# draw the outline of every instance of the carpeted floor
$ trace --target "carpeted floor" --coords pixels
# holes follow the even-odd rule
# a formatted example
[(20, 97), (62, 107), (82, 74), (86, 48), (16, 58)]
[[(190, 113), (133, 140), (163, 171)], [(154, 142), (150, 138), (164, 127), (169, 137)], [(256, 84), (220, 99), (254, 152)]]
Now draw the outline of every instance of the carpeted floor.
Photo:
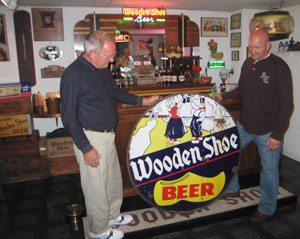
[[(84, 203), (83, 197), (80, 185), (79, 174), (73, 175), (59, 176), (47, 179), (22, 183), (4, 185), (0, 185), (0, 239), (15, 239), (19, 238), (32, 239), (84, 239), (84, 233), (82, 225), (80, 223), (77, 231), (70, 225), (65, 222), (64, 210), (69, 203)], [(300, 220), (299, 198), (296, 203), (280, 206), (274, 217), (262, 224), (257, 224), (251, 223), (248, 219), (249, 212), (242, 215), (234, 215), (226, 218), (224, 214), (220, 216), (222, 220), (214, 221), (208, 219), (203, 222), (200, 221), (177, 224), (177, 222), (166, 231), (161, 228), (153, 234), (147, 233), (140, 236), (128, 234), (127, 238), (176, 239), (198, 238), (213, 239), (232, 239), (241, 238), (245, 239), (268, 238), (285, 239), (300, 238)], [(291, 159), (285, 157), (281, 160), (280, 167), (280, 185), (284, 188), (300, 196), (300, 163)], [(122, 211), (129, 211), (141, 209), (150, 206), (141, 200), (124, 200)], [(258, 184), (259, 177), (255, 175), (251, 177), (241, 178), (242, 188), (246, 188), (254, 186)]]

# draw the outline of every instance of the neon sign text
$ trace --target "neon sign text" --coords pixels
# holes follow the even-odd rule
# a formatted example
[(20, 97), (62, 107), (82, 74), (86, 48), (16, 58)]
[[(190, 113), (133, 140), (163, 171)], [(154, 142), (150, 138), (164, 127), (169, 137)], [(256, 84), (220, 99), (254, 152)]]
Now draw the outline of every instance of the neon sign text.
[(130, 19), (127, 17), (131, 17), (133, 18), (129, 20), (133, 20), (135, 22), (139, 22), (154, 23), (156, 19), (156, 21), (163, 20), (160, 18), (165, 18), (166, 16), (166, 9), (162, 9), (154, 8), (150, 9), (140, 8), (123, 8), (123, 19), (128, 20)]
[(128, 16), (136, 17), (141, 15), (143, 17), (166, 17), (166, 9), (162, 9), (154, 8), (150, 9), (138, 8), (123, 8), (123, 15)]

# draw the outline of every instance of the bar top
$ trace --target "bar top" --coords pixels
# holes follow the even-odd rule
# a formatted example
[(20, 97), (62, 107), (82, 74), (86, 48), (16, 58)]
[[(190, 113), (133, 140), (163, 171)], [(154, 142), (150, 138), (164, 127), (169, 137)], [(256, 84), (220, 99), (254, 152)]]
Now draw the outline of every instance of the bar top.
[(124, 89), (130, 93), (135, 94), (141, 96), (162, 95), (168, 95), (180, 93), (208, 93), (212, 92), (213, 88), (213, 84), (184, 84), (182, 85), (169, 85), (165, 86), (161, 85), (151, 85), (139, 86), (134, 88), (130, 88)]

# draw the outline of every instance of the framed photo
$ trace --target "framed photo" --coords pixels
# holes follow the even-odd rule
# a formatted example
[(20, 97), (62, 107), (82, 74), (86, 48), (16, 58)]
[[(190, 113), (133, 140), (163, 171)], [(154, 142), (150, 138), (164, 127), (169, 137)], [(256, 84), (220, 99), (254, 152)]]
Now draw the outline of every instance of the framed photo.
[(232, 51), (231, 57), (232, 59), (232, 61), (238, 61), (239, 59), (239, 51)]
[(193, 47), (192, 56), (195, 57), (200, 57), (200, 47)]
[(34, 33), (34, 40), (37, 41), (63, 41), (64, 39), (63, 20), (62, 9), (60, 8), (32, 8), (33, 27)]
[(241, 33), (239, 32), (237, 33), (231, 33), (230, 42), (230, 46), (233, 47), (240, 47), (241, 45)]
[(183, 47), (182, 52), (182, 57), (190, 57), (191, 55), (191, 48), (189, 47)]
[(0, 62), (9, 61), (10, 61), (9, 50), (8, 46), (7, 31), (6, 27), (5, 16), (4, 14), (0, 14)]
[(241, 13), (237, 14), (231, 15), (231, 19), (230, 23), (231, 21), (230, 29), (232, 30), (236, 29), (240, 29), (241, 25)]
[(221, 18), (205, 17), (201, 17), (201, 36), (204, 37), (227, 37), (228, 35), (228, 18)]

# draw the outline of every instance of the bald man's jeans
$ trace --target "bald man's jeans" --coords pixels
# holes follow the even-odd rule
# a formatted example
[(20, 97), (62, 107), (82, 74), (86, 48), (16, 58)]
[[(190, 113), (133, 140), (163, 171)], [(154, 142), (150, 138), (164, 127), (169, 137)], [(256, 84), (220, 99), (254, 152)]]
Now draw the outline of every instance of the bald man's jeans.
[[(280, 147), (276, 150), (270, 150), (266, 144), (271, 134), (272, 133), (268, 133), (264, 135), (257, 135), (251, 134), (245, 131), (242, 125), (237, 120), (237, 126), (239, 130), (241, 141), (241, 147), (242, 149), (246, 146), (252, 141), (254, 141), (258, 148), (261, 160), (262, 169), (260, 173), (260, 192), (261, 198), (258, 206), (258, 210), (266, 215), (273, 215), (277, 208), (277, 199), (279, 183), (279, 170), (278, 170), (280, 158)], [(238, 175), (236, 174), (227, 192), (232, 193), (237, 192), (240, 188), (238, 180)]]

